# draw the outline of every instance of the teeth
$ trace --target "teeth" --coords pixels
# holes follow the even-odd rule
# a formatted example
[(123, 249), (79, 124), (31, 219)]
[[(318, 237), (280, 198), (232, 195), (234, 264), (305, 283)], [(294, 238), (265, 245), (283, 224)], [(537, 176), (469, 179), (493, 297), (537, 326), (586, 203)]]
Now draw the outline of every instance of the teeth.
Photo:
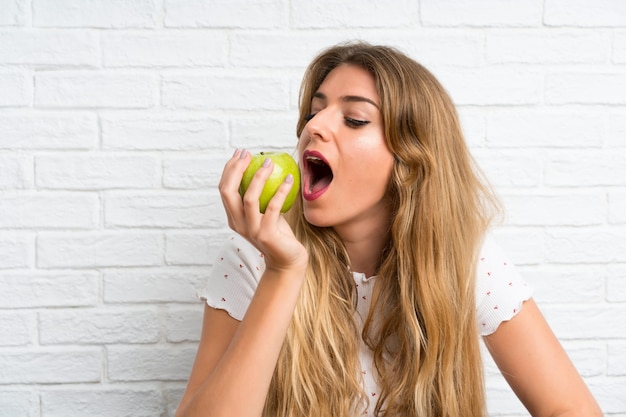
[(311, 162), (316, 163), (318, 164), (323, 163), (322, 159), (318, 157), (314, 156), (307, 156), (307, 160)]

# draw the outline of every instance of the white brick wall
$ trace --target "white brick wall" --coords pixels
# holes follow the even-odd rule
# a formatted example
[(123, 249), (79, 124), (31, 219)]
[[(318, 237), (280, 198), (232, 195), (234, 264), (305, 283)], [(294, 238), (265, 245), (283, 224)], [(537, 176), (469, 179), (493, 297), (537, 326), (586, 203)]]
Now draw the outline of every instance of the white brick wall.
[[(203, 284), (227, 227), (216, 188), (223, 164), (235, 148), (292, 150), (298, 88), (304, 66), (321, 48), (353, 37), (397, 46), (433, 70), (457, 103), (470, 148), (505, 202), (509, 214), (497, 236), (536, 291), (535, 298), (608, 415), (626, 417), (626, 7), (624, 0), (420, 0), (368, 1), (235, 0), (0, 0), (0, 417), (107, 416), (173, 416), (188, 375), (199, 334), (202, 308), (194, 292)], [(491, 362), (487, 361), (489, 405), (492, 415), (512, 417), (527, 415)]]

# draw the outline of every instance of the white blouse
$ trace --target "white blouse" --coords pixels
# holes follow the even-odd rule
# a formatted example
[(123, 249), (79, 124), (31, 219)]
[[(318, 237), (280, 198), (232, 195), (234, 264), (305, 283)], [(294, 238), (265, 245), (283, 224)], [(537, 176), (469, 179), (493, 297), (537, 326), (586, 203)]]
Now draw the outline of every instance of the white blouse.
[[(523, 303), (532, 296), (532, 288), (525, 282), (516, 269), (508, 260), (494, 239), (488, 234), (482, 245), (477, 266), (476, 288), (477, 328), (480, 335), (484, 336), (495, 332), (500, 323), (509, 320), (519, 312)], [(210, 307), (224, 310), (235, 319), (241, 321), (249, 305), (265, 267), (263, 255), (239, 234), (233, 234), (224, 244), (214, 264), (205, 287), (198, 292), (199, 297), (207, 302)], [(374, 372), (372, 360), (372, 351), (361, 340), (360, 355), (365, 392), (370, 396), (369, 408), (364, 415), (372, 415), (379, 389)], [(352, 272), (357, 286), (358, 298), (356, 314), (357, 322), (361, 327), (370, 307), (370, 303), (375, 277), (368, 277), (358, 272)]]

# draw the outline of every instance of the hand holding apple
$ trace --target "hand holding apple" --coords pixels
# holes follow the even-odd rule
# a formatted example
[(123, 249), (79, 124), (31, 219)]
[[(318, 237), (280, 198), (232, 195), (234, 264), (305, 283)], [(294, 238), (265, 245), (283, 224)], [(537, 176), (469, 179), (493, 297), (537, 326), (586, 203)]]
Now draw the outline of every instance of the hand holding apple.
[(281, 152), (262, 152), (253, 155), (250, 163), (244, 173), (239, 188), (239, 192), (242, 198), (246, 191), (256, 172), (263, 164), (268, 157), (274, 162), (274, 168), (266, 182), (260, 196), (260, 212), (264, 214), (269, 202), (285, 179), (289, 173), (292, 175), (294, 180), (292, 187), (281, 209), (281, 213), (284, 213), (290, 209), (295, 201), (299, 193), (300, 183), (300, 175), (299, 168), (295, 160), (289, 154)]

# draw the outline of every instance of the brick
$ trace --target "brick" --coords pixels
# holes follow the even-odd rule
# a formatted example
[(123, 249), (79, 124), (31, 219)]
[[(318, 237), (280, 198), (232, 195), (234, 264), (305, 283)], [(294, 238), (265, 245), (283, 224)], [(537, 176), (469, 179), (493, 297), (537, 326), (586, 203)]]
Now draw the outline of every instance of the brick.
[(603, 375), (606, 366), (607, 356), (607, 350), (605, 342), (588, 341), (567, 341), (563, 343), (563, 347), (582, 377), (587, 377)]
[(94, 67), (99, 65), (100, 61), (99, 43), (97, 33), (82, 31), (38, 30), (2, 30), (0, 34), (0, 63), (6, 64), (29, 65), (45, 65), (84, 66)]
[(410, 30), (397, 36), (380, 39), (379, 43), (396, 46), (421, 64), (429, 68), (444, 65), (458, 67), (458, 66), (475, 67), (480, 66), (484, 63), (485, 47), (484, 35), (480, 33), (450, 31), (437, 29), (425, 29), (417, 32)]
[(110, 115), (102, 116), (102, 141), (104, 149), (125, 150), (159, 150), (182, 151), (209, 150), (223, 150), (227, 145), (228, 133), (224, 121), (204, 116), (180, 115), (155, 113), (135, 113), (121, 116)]
[[(24, 26), (27, 22), (27, 5), (24, 1), (18, 0), (0, 0), (0, 9), (2, 12), (0, 15), (0, 26)], [(2, 411), (0, 411), (0, 416), (4, 417)]]
[(607, 273), (606, 295), (608, 302), (626, 302), (626, 265), (609, 265)]
[(617, 416), (622, 417), (625, 409), (626, 411), (626, 396), (622, 393), (626, 392), (626, 377), (601, 377), (603, 378), (591, 379), (586, 380), (590, 390), (606, 415)]
[(293, 154), (297, 145), (298, 138), (297, 138), (295, 126), (298, 115), (294, 112), (287, 117), (255, 119), (248, 119), (242, 118), (232, 121), (230, 126), (231, 134), (230, 144), (236, 148), (265, 151), (272, 150), (280, 150)]
[(554, 104), (626, 104), (626, 74), (622, 73), (600, 72), (575, 73), (567, 72), (558, 73), (553, 72), (546, 74), (545, 89), (545, 99), (547, 103)]
[(299, 93), (302, 79), (299, 77), (291, 77), (289, 80), (289, 109), (292, 111), (298, 111), (299, 105)]
[(567, 110), (549, 110), (543, 109), (503, 109), (489, 112), (487, 116), (487, 143), (489, 147), (523, 148), (527, 147), (538, 148), (548, 147), (553, 148), (569, 147), (573, 148), (602, 147), (606, 133), (606, 118), (601, 114), (597, 114), (589, 111)]
[(61, 348), (40, 348), (32, 349), (16, 348), (0, 350), (0, 384), (28, 384), (67, 383), (100, 382), (103, 363), (101, 348), (79, 348), (66, 346)]
[(615, 338), (617, 334), (622, 338), (626, 333), (626, 324), (623, 319), (626, 310), (626, 306), (615, 304), (590, 304), (579, 306), (572, 305), (564, 306), (543, 306), (542, 310), (547, 320), (557, 337), (562, 340), (583, 339), (610, 339)]
[(243, 28), (247, 29), (258, 28), (276, 28), (286, 23), (287, 19), (287, 12), (282, 1), (276, 0), (270, 0), (258, 2), (250, 2), (246, 0), (232, 0), (228, 2), (214, 2), (208, 3), (202, 0), (165, 0), (164, 6), (165, 12), (165, 18), (164, 23), (166, 27), (221, 28)]
[(623, 151), (615, 152), (593, 152), (589, 151), (583, 152), (576, 151), (576, 152), (567, 153), (563, 152), (552, 158), (546, 163), (545, 170), (545, 183), (550, 186), (561, 187), (565, 186), (576, 187), (611, 186), (619, 186), (624, 184), (624, 178), (626, 178), (626, 166), (623, 162), (626, 155)]
[(123, 310), (108, 308), (79, 308), (50, 310), (39, 313), (39, 339), (41, 344), (98, 344), (129, 343), (136, 344), (157, 342), (159, 338), (159, 322), (156, 310), (152, 308), (130, 309)]
[(3, 133), (0, 137), (0, 149), (6, 149), (15, 150), (19, 149), (32, 150), (64, 150), (78, 149), (82, 150), (93, 149), (98, 144), (98, 121), (96, 115), (78, 112), (48, 113), (28, 111), (30, 112), (10, 112), (0, 113), (0, 129)]
[(603, 228), (597, 227), (574, 229), (554, 229), (547, 233), (546, 246), (546, 259), (550, 262), (575, 264), (621, 262), (626, 262), (626, 242), (624, 238), (626, 230), (622, 227)]
[(534, 289), (533, 297), (539, 304), (563, 304), (570, 303), (574, 304), (597, 303), (604, 301), (605, 297), (605, 281), (607, 273), (604, 266), (592, 265), (542, 265), (536, 266), (519, 267), (522, 275)]
[(109, 417), (131, 416), (136, 417), (150, 417), (163, 415), (163, 400), (160, 390), (156, 388), (128, 387), (114, 387), (92, 388), (88, 387), (76, 389), (64, 388), (49, 390), (41, 392), (41, 408), (43, 417), (57, 416), (72, 417), (82, 417), (86, 416)]
[(502, 150), (474, 151), (473, 155), (482, 171), (483, 171), (491, 185), (500, 189), (512, 188), (516, 189), (537, 187), (541, 184), (543, 176), (543, 162), (534, 152), (530, 153), (526, 153), (518, 149)]
[(613, 55), (612, 54), (613, 62), (618, 63), (626, 63), (626, 32), (620, 32), (614, 34), (613, 41), (613, 47), (612, 49)]
[(619, 0), (599, 0), (591, 2), (583, 0), (546, 0), (544, 7), (544, 23), (549, 26), (595, 27), (617, 27), (626, 26), (626, 4)]
[(162, 104), (167, 108), (175, 108), (205, 110), (252, 110), (256, 111), (271, 110), (287, 110), (289, 106), (289, 93), (288, 86), (282, 77), (272, 78), (260, 78), (229, 76), (179, 75), (164, 75), (162, 87)]
[(442, 69), (433, 72), (449, 93), (456, 105), (523, 105), (537, 104), (543, 100), (543, 93), (544, 75), (530, 70), (522, 70), (514, 68), (487, 68), (479, 70), (459, 68), (452, 69)]
[(113, 32), (104, 34), (102, 39), (103, 61), (105, 67), (146, 67), (150, 68), (157, 67), (223, 67), (226, 63), (226, 47), (228, 43), (225, 34), (212, 32), (193, 31), (189, 33), (185, 32), (134, 34)]
[(163, 185), (165, 188), (178, 189), (198, 189), (217, 188), (225, 165), (231, 154), (217, 155), (210, 154), (202, 156), (179, 156), (165, 157), (163, 161)]
[(0, 74), (0, 91), (3, 91), (0, 95), (0, 107), (23, 107), (30, 106), (32, 102), (33, 91), (32, 82), (32, 76), (27, 72), (6, 72), (2, 71)]
[(0, 392), (0, 403), (2, 406), (0, 409), (0, 417), (14, 417), (18, 416), (23, 417), (40, 417), (39, 410), (39, 398), (38, 393), (31, 389), (21, 390), (16, 389), (12, 390), (7, 389)]
[(100, 280), (98, 272), (88, 271), (66, 271), (62, 272), (40, 271), (17, 271), (0, 273), (0, 304), (5, 308), (71, 307), (86, 306), (92, 306), (98, 303), (100, 295)]
[(626, 147), (626, 112), (621, 114), (611, 114), (609, 117), (609, 124), (608, 145), (611, 147), (622, 148)]
[(283, 68), (305, 68), (317, 52), (342, 40), (340, 36), (330, 33), (317, 33), (295, 32), (288, 37), (279, 32), (243, 32), (233, 34), (231, 38), (229, 60), (232, 64), (240, 68), (252, 67)]
[(155, 106), (157, 94), (157, 84), (153, 76), (148, 74), (108, 72), (64, 71), (55, 71), (53, 72), (40, 72), (35, 77), (35, 102), (37, 107), (51, 107), (55, 108), (64, 107), (97, 108), (149, 108)]
[(166, 405), (166, 417), (175, 417), (176, 411), (179, 405), (185, 390), (185, 385), (175, 382), (165, 382), (164, 397)]
[[(4, 155), (0, 154), (0, 167), (2, 167), (2, 173), (0, 176), (0, 190), (11, 190), (24, 189), (32, 187), (33, 181), (33, 163), (30, 157), (18, 155)], [(0, 126), (0, 132), (2, 129)]]
[(39, 233), (37, 244), (38, 266), (44, 268), (80, 268), (103, 267), (146, 266), (163, 265), (163, 240), (161, 235), (153, 233), (86, 232), (66, 233), (49, 233)]
[(165, 317), (166, 325), (166, 340), (171, 343), (188, 342), (198, 342), (201, 333), (203, 316), (203, 308), (204, 304), (198, 303), (192, 308), (181, 308), (169, 307)]
[(502, 227), (494, 230), (492, 233), (503, 250), (507, 255), (513, 264), (520, 265), (531, 265), (544, 263), (545, 257), (545, 238), (543, 230), (538, 228), (528, 228)]
[(105, 197), (104, 209), (105, 225), (110, 228), (125, 227), (178, 228), (216, 228), (226, 226), (223, 215), (219, 214), (224, 209), (219, 197), (214, 194), (174, 192), (166, 194), (139, 193), (108, 193)]
[(166, 235), (166, 263), (172, 265), (211, 265), (222, 245), (224, 239), (228, 232), (219, 233), (215, 232), (209, 233), (185, 233), (173, 232)]
[(5, 194), (0, 201), (0, 229), (5, 228), (13, 229), (18, 228), (59, 229), (90, 229), (98, 226), (99, 216), (99, 200), (97, 195), (58, 193), (38, 193)]
[(59, 27), (74, 28), (78, 27), (99, 28), (153, 28), (157, 25), (158, 13), (156, 3), (150, 0), (138, 0), (130, 2), (123, 0), (60, 0), (52, 2), (45, 0), (32, 0), (33, 16), (33, 25), (39, 27)]
[(612, 224), (626, 224), (626, 193), (609, 193), (609, 222)]
[(38, 187), (48, 189), (96, 190), (113, 189), (155, 188), (160, 185), (159, 161), (154, 157), (150, 156), (111, 153), (69, 154), (41, 156), (35, 158), (35, 180)]
[[(0, 310), (0, 328), (2, 328), (2, 332), (0, 332), (0, 346), (17, 346), (30, 344), (33, 340), (33, 336), (36, 332), (36, 327), (34, 318), (31, 312), (13, 311), (6, 311)], [(3, 308), (7, 307), (2, 303)]]
[(608, 345), (608, 370), (607, 374), (610, 375), (626, 376), (626, 363), (623, 359), (626, 355), (626, 342), (621, 341), (617, 342), (610, 341)]
[(459, 121), (461, 125), (462, 131), (467, 145), (470, 149), (475, 150), (484, 147), (486, 135), (486, 118), (484, 110), (479, 108), (458, 106), (457, 109)]
[(204, 286), (208, 277), (208, 270), (197, 268), (160, 268), (156, 269), (109, 270), (105, 271), (103, 279), (104, 285), (104, 302), (109, 303), (198, 303), (197, 293), (198, 289)]
[(196, 354), (196, 346), (190, 345), (146, 346), (134, 345), (136, 346), (107, 346), (108, 381), (148, 381), (152, 380), (167, 381), (171, 380), (182, 381), (187, 379)]
[(522, 30), (518, 31), (502, 30), (500, 31), (491, 31), (486, 34), (486, 56), (487, 62), (496, 64), (505, 63), (537, 64), (541, 65), (571, 63), (589, 64), (591, 63), (602, 64), (606, 62), (610, 55), (608, 35), (603, 33), (574, 31), (566, 32), (559, 32), (540, 30)]
[(582, 226), (603, 224), (606, 219), (607, 207), (605, 194), (601, 193), (592, 194), (588, 193), (580, 194), (569, 193), (565, 195), (557, 195), (553, 193), (549, 195), (539, 195), (534, 191), (532, 194), (507, 194), (502, 196), (507, 211), (507, 224), (521, 226)]
[(0, 258), (0, 269), (17, 268), (27, 268), (33, 265), (35, 255), (34, 246), (34, 236), (27, 233), (4, 232), (0, 234), (0, 252), (2, 255)]
[(331, 0), (323, 0), (314, 2), (292, 2), (290, 12), (291, 26), (300, 29), (308, 28), (320, 29), (352, 27), (351, 28), (409, 27), (419, 21), (418, 3), (408, 0), (399, 0), (385, 3), (374, 0), (361, 1), (357, 8), (351, 2), (338, 2)]
[(511, 27), (540, 26), (542, 22), (543, 1), (537, 0), (510, 2), (503, 3), (497, 0), (483, 0), (472, 2), (460, 2), (452, 0), (422, 0), (420, 4), (420, 13), (421, 21), (424, 26), (467, 26), (490, 27)]

